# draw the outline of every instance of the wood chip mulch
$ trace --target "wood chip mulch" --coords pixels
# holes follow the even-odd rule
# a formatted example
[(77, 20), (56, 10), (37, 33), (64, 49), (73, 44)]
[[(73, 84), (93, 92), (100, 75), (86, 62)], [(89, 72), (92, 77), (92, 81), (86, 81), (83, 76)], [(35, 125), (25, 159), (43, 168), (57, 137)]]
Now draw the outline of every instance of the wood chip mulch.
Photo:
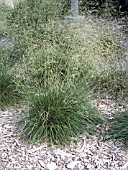
[[(88, 139), (84, 136), (80, 136), (79, 140), (75, 139), (72, 139), (70, 146), (65, 148), (59, 147), (49, 147), (46, 143), (30, 145), (26, 144), (20, 140), (18, 135), (16, 126), (15, 125), (15, 121), (17, 120), (18, 116), (22, 114), (22, 109), (11, 109), (4, 111), (0, 110), (0, 170), (128, 170), (128, 151), (124, 149), (122, 144), (116, 141), (116, 142), (97, 136), (93, 136)], [(115, 112), (124, 110), (124, 106), (118, 106), (111, 100), (109, 99), (101, 100), (94, 101), (94, 104), (98, 107), (102, 114), (106, 115), (110, 120)]]

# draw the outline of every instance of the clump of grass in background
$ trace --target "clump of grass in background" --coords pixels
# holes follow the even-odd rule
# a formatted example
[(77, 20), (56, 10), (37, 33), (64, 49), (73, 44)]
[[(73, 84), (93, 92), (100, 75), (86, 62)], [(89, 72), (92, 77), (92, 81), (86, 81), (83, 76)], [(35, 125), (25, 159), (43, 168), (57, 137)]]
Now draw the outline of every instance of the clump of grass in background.
[(100, 15), (108, 17), (116, 16), (117, 17), (118, 16), (120, 11), (119, 12), (118, 6), (119, 8), (119, 2), (117, 1), (109, 0), (105, 0), (105, 1), (102, 5), (102, 14)]
[(6, 7), (4, 3), (0, 2), (0, 37), (1, 37), (7, 34), (8, 30), (7, 23), (7, 17), (10, 12), (8, 7), (7, 6)]
[[(88, 66), (89, 72), (91, 72), (92, 76), (94, 77), (110, 70), (110, 69), (111, 66), (113, 70), (116, 66), (114, 62), (115, 61), (117, 60), (117, 57), (121, 55), (121, 49), (118, 44), (118, 42), (114, 36), (110, 34), (108, 30), (103, 25), (99, 23), (99, 25), (97, 24), (92, 24), (94, 23), (90, 24), (87, 24), (82, 27), (73, 27), (69, 28), (69, 31), (73, 33), (75, 38), (77, 39), (77, 42), (76, 43), (80, 50), (80, 52), (79, 56), (82, 56), (79, 58), (82, 58), (84, 62), (84, 64), (87, 63), (86, 66)], [(110, 64), (111, 60), (113, 64), (110, 66)]]
[(11, 64), (7, 56), (1, 51), (0, 52), (0, 108), (4, 108), (8, 106), (14, 105), (18, 102), (21, 97), (18, 89), (16, 84), (15, 77), (12, 70), (11, 69)]
[(97, 15), (97, 16), (101, 14), (101, 5), (103, 4), (103, 0), (102, 2), (97, 0), (98, 1), (92, 0), (80, 0), (79, 3), (79, 8), (81, 13), (88, 15), (89, 14), (93, 14)]
[(125, 111), (120, 113), (112, 120), (112, 128), (110, 132), (107, 134), (111, 135), (112, 138), (117, 139), (121, 142), (123, 142), (127, 148), (128, 146), (128, 110)]
[[(20, 62), (15, 65), (16, 70), (18, 77), (22, 79), (27, 83), (24, 85), (30, 88), (33, 86), (34, 88), (39, 86), (43, 86), (44, 78), (44, 77), (46, 73), (48, 78), (50, 76), (53, 77), (58, 77), (58, 80), (61, 80), (68, 81), (74, 78), (74, 77), (78, 77), (87, 69), (80, 66), (82, 66), (77, 56), (75, 56), (78, 50), (75, 45), (74, 42), (75, 40), (73, 34), (71, 34), (67, 31), (66, 27), (61, 25), (61, 24), (53, 22), (51, 22), (45, 26), (45, 30), (43, 35), (42, 33), (41, 41), (40, 39), (35, 40), (35, 44), (31, 43), (32, 47), (27, 49), (27, 57), (22, 58)], [(37, 45), (38, 43), (43, 45), (40, 47)], [(36, 46), (35, 48), (33, 47)]]
[[(62, 45), (61, 50), (66, 51), (65, 54), (66, 55), (70, 54), (67, 51), (74, 49), (77, 56), (82, 56), (87, 60), (89, 64), (94, 63), (91, 67), (95, 67), (98, 63), (99, 67), (102, 62), (106, 63), (105, 59), (112, 58), (117, 56), (117, 45), (112, 37), (104, 33), (108, 30), (103, 29), (99, 25), (97, 30), (97, 25), (92, 23), (92, 26), (87, 24), (78, 28), (74, 26), (69, 27), (69, 29), (64, 27), (65, 26), (58, 22), (55, 24), (52, 23), (56, 21), (61, 19), (61, 13), (63, 5), (62, 1), (59, 2), (55, 0), (51, 3), (51, 1), (44, 1), (46, 0), (39, 1), (35, 1), (31, 0), (30, 2), (26, 0), (20, 3), (14, 10), (11, 14), (8, 20), (13, 31), (12, 33), (14, 46), (14, 50), (12, 56), (16, 59), (20, 59), (24, 56), (28, 56), (28, 51), (32, 49), (37, 50), (45, 46), (49, 43), (52, 47), (54, 42), (57, 47), (57, 43), (59, 47), (58, 51), (60, 50), (60, 46)], [(69, 33), (66, 32), (65, 29), (68, 29)], [(98, 68), (96, 72), (101, 69)], [(69, 40), (71, 38), (73, 42)], [(77, 58), (79, 57), (73, 56)], [(58, 24), (58, 29), (57, 27)], [(67, 42), (67, 47), (66, 45)]]
[[(113, 97), (117, 99), (128, 95), (128, 77), (127, 66), (122, 67), (122, 63), (124, 63), (123, 58), (123, 49), (119, 46), (119, 42), (118, 41), (114, 35), (109, 34), (109, 31), (103, 27), (102, 26), (102, 30), (98, 25), (95, 29), (96, 24), (89, 26), (91, 25), (87, 24), (83, 27), (76, 28), (71, 30), (72, 31), (77, 40), (77, 46), (78, 46), (80, 50), (80, 54), (78, 54), (82, 60), (83, 66), (81, 63), (81, 68), (83, 67), (82, 66), (87, 68), (89, 76), (89, 80), (88, 81), (94, 88), (94, 92), (102, 94), (103, 93), (108, 95), (109, 94), (113, 96)], [(125, 65), (127, 64), (126, 62)]]
[(96, 77), (97, 78), (92, 80), (93, 84), (94, 82), (95, 89), (94, 87), (94, 92), (98, 92), (102, 95), (103, 94), (107, 94), (111, 95), (114, 99), (121, 99), (123, 97), (127, 97), (128, 95), (128, 75), (127, 70), (125, 71), (115, 71), (111, 70), (113, 71), (107, 73), (107, 74)]
[(90, 105), (89, 100), (87, 96), (88, 92), (88, 86), (80, 88), (81, 84), (76, 82), (71, 83), (67, 82), (63, 84), (58, 83), (55, 79), (50, 85), (50, 81), (38, 94), (32, 93), (29, 98), (29, 106), (28, 111), (25, 115), (24, 119), (22, 120), (23, 126), (22, 137), (31, 142), (39, 141), (40, 142), (47, 141), (51, 144), (60, 144), (64, 145), (68, 143), (71, 139), (71, 137), (77, 137), (81, 134), (89, 135), (96, 132), (96, 125), (102, 122), (102, 119), (100, 115), (97, 110)]
[(4, 71), (0, 73), (0, 108), (3, 108), (5, 106), (11, 105), (15, 103), (16, 103), (16, 99), (18, 96), (16, 88), (16, 85), (12, 76), (12, 74), (11, 76), (8, 72), (7, 74), (7, 71), (3, 70)]
[[(38, 1), (30, 0), (31, 1), (27, 0), (24, 1), (19, 3), (10, 14), (8, 18), (8, 25), (10, 28), (10, 34), (12, 35), (13, 39), (14, 48), (13, 57), (17, 59), (19, 59), (24, 55), (26, 55), (26, 50), (27, 52), (28, 48), (32, 48), (32, 45), (35, 45), (37, 48), (43, 45), (44, 42), (43, 42), (44, 36), (50, 37), (51, 36), (46, 27), (49, 22), (55, 20), (60, 20), (61, 16), (62, 5), (60, 1), (58, 0), (47, 0), (49, 1), (43, 0), (36, 0)], [(44, 33), (46, 33), (45, 28), (47, 31), (47, 35)], [(41, 44), (41, 39), (42, 41), (42, 43)]]
[[(34, 39), (29, 31), (29, 35), (25, 32), (23, 36), (18, 38), (22, 44), (25, 40), (25, 44), (27, 42), (28, 47), (23, 48), (24, 51), (26, 51), (26, 55), (20, 60), (19, 68), (24, 67), (20, 70), (20, 74), (23, 79), (26, 79), (27, 85), (28, 86), (32, 84), (37, 84), (42, 81), (44, 69), (47, 68), (48, 74), (55, 73), (55, 74), (59, 73), (59, 76), (63, 79), (71, 79), (72, 77), (76, 77), (80, 76), (82, 78), (88, 74), (89, 79), (97, 76), (104, 72), (109, 70), (109, 60), (116, 60), (117, 56), (119, 55), (120, 51), (118, 47), (118, 44), (111, 35), (107, 34), (105, 29), (94, 27), (97, 25), (93, 25), (87, 24), (81, 27), (74, 25), (63, 25), (58, 22), (52, 21), (44, 25), (44, 31), (38, 37)], [(21, 54), (22, 55), (21, 51), (19, 51)]]

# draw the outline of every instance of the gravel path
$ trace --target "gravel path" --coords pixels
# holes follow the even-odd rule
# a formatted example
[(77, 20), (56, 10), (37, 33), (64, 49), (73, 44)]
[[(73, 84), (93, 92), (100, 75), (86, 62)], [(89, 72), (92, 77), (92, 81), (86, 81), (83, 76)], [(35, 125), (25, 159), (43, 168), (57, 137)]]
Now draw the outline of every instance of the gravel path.
[[(83, 136), (78, 139), (72, 139), (70, 146), (65, 148), (59, 147), (54, 147), (50, 148), (46, 143), (30, 145), (26, 144), (20, 140), (17, 131), (15, 123), (20, 114), (21, 115), (23, 110), (19, 109), (11, 109), (4, 111), (0, 110), (0, 154), (1, 152), (0, 159), (0, 170), (128, 170), (128, 151), (126, 151), (122, 148), (122, 144), (105, 139), (104, 137), (94, 136), (87, 139)], [(117, 107), (113, 101), (109, 99), (99, 100), (93, 103), (102, 111), (100, 112), (104, 114), (111, 118), (114, 113), (118, 111), (123, 111), (124, 109), (122, 105)]]

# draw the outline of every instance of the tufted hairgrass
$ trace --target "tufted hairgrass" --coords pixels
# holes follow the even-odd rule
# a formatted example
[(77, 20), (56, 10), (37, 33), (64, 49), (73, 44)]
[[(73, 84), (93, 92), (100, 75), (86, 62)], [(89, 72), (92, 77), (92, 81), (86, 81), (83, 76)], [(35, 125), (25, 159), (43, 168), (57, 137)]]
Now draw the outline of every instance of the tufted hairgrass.
[(27, 140), (31, 143), (38, 141), (41, 142), (46, 141), (52, 144), (57, 144), (65, 145), (69, 143), (72, 137), (77, 137), (82, 134), (88, 135), (91, 134), (96, 133), (96, 125), (103, 121), (99, 113), (96, 108), (92, 107), (87, 96), (88, 92), (87, 86), (81, 87), (80, 83), (75, 83), (71, 84), (67, 83), (62, 84), (54, 82), (53, 84), (48, 83), (44, 88), (39, 91), (39, 93), (31, 93), (29, 96), (29, 101), (28, 112), (25, 113), (24, 117), (21, 122), (22, 122), (22, 133), (21, 137), (26, 140)]

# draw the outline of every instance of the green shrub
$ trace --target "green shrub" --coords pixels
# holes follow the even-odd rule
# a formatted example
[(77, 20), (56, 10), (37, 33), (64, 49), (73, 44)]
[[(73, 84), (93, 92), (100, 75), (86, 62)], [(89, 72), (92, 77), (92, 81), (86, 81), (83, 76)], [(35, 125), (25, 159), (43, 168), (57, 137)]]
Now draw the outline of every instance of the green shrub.
[(71, 137), (76, 137), (81, 134), (85, 134), (87, 135), (91, 134), (96, 131), (96, 125), (102, 122), (100, 115), (96, 109), (92, 107), (89, 101), (87, 96), (88, 90), (87, 86), (83, 87), (83, 85), (81, 86), (80, 82), (76, 82), (69, 83), (71, 82), (64, 83), (56, 82), (56, 80), (52, 81), (48, 80), (49, 83), (37, 93), (31, 93), (29, 97), (29, 101), (28, 112), (25, 113), (25, 117), (22, 120), (22, 137), (30, 142), (41, 141), (47, 141), (51, 144), (60, 144), (64, 145), (68, 143), (71, 139)]
[(112, 121), (112, 128), (110, 132), (107, 134), (111, 135), (112, 138), (117, 139), (122, 142), (126, 144), (126, 147), (128, 147), (128, 111), (123, 111), (125, 112), (122, 112), (118, 114), (117, 115)]

